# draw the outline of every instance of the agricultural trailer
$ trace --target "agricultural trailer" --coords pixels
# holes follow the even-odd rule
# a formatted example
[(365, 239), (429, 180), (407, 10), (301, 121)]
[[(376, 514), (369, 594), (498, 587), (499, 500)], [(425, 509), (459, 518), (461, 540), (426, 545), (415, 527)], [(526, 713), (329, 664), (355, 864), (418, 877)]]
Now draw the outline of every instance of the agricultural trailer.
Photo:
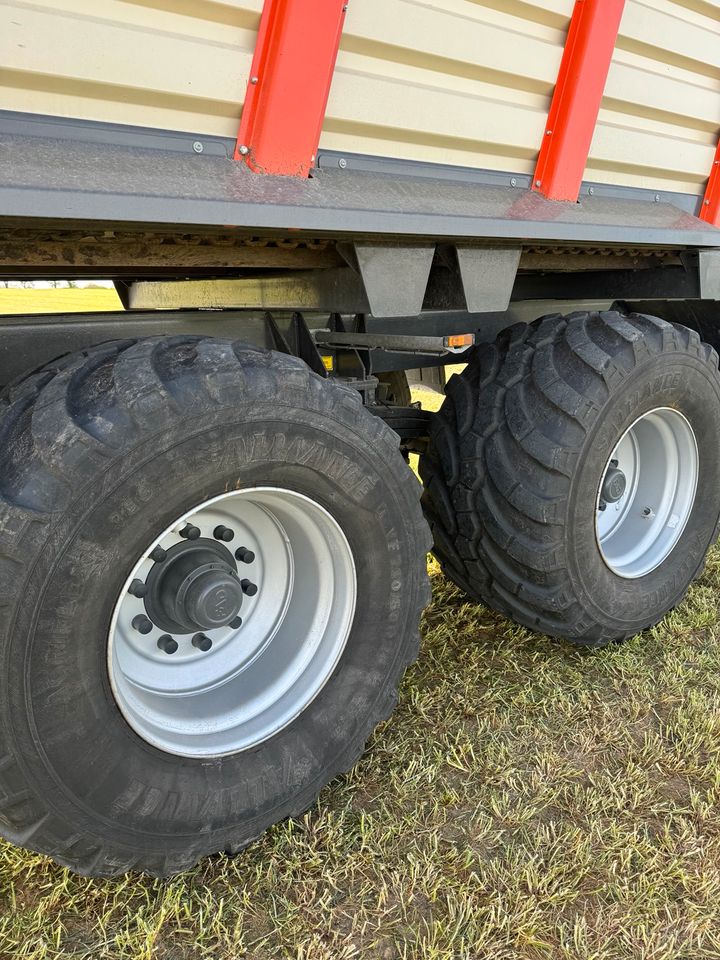
[[(466, 594), (533, 630), (592, 648), (620, 641), (655, 624), (682, 599), (716, 537), (720, 507), (720, 377), (717, 354), (720, 287), (720, 3), (712, 0), (234, 0), (0, 0), (0, 275), (7, 279), (110, 278), (125, 308), (112, 313), (3, 317), (0, 327), (0, 834), (86, 875), (172, 874), (217, 851), (238, 852), (272, 824), (309, 808), (326, 782), (355, 763), (374, 727), (392, 713), (402, 673), (417, 655), (420, 614), (430, 598), (425, 555), (432, 548), (446, 575)], [(406, 371), (441, 385), (447, 364), (462, 364), (437, 415), (412, 404)], [(409, 467), (418, 454), (421, 485)]]

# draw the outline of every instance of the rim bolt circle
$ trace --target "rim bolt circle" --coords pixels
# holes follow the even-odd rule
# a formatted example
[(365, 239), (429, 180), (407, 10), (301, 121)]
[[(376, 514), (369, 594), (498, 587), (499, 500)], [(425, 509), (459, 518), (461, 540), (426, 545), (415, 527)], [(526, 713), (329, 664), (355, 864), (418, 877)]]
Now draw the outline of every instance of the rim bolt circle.
[(137, 598), (143, 599), (147, 595), (148, 589), (145, 583), (142, 580), (135, 578), (128, 589), (129, 594)]
[(150, 559), (154, 561), (159, 563), (164, 561), (167, 555), (167, 551), (160, 546), (156, 546), (150, 555)]
[(198, 633), (192, 638), (192, 645), (202, 652), (208, 652), (213, 646), (212, 640), (204, 634)]
[(239, 547), (235, 552), (235, 557), (238, 561), (243, 562), (248, 564), (252, 563), (255, 559), (255, 553), (247, 548), (245, 547)]
[(233, 530), (228, 527), (223, 525), (220, 525), (215, 528), (214, 533), (215, 539), (225, 542), (229, 542), (233, 540), (235, 535)]
[(168, 634), (164, 634), (158, 639), (157, 644), (158, 648), (170, 656), (178, 651), (178, 643), (173, 637)]
[(201, 531), (198, 527), (188, 523), (180, 532), (180, 536), (188, 540), (196, 540), (201, 536)]
[(242, 618), (238, 616), (230, 622), (229, 626), (234, 629), (238, 629), (242, 624)]
[(241, 582), (241, 587), (244, 593), (249, 596), (253, 596), (257, 594), (258, 590), (257, 585), (253, 583), (248, 579), (243, 579)]
[(143, 635), (149, 634), (153, 629), (153, 625), (149, 618), (143, 614), (139, 614), (132, 619), (132, 627)]

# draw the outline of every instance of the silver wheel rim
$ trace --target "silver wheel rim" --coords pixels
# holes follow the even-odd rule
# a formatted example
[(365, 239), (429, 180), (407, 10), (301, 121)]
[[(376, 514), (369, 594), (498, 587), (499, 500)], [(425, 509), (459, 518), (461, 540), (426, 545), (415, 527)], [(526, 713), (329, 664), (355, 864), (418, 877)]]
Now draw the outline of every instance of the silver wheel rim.
[[(680, 412), (671, 408), (661, 407), (652, 410), (637, 419), (624, 433), (607, 462), (600, 484), (596, 504), (596, 538), (605, 563), (618, 576), (629, 579), (645, 576), (660, 565), (677, 545), (693, 509), (697, 487), (699, 461), (697, 443), (690, 423)], [(618, 470), (623, 479), (614, 487)], [(614, 500), (624, 483), (624, 492)]]
[[(328, 681), (343, 653), (353, 621), (356, 603), (356, 571), (349, 543), (338, 523), (319, 503), (292, 490), (257, 486), (215, 497), (181, 516), (150, 544), (128, 577), (115, 607), (108, 641), (108, 667), (113, 694), (128, 724), (146, 741), (171, 754), (196, 757), (222, 756), (248, 749), (275, 735), (304, 711)], [(157, 624), (168, 607), (152, 606), (147, 584), (158, 584), (162, 563), (179, 563), (178, 552), (188, 547), (188, 530), (192, 530), (194, 546), (214, 542), (220, 554), (225, 547), (234, 559), (242, 589), (241, 607), (231, 624), (173, 633)], [(217, 536), (223, 529), (232, 531), (232, 541)]]

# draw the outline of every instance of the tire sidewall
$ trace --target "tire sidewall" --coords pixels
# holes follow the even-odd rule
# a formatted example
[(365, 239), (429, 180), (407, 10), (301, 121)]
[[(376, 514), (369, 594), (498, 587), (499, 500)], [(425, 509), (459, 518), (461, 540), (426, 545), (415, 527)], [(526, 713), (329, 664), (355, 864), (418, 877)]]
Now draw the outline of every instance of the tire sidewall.
[[(682, 598), (713, 540), (720, 513), (720, 486), (716, 483), (720, 472), (720, 392), (716, 375), (711, 377), (707, 363), (690, 355), (664, 354), (637, 368), (612, 392), (610, 400), (601, 411), (580, 453), (568, 503), (568, 568), (571, 579), (584, 608), (598, 620), (610, 625), (620, 633), (634, 633), (655, 622)], [(684, 415), (694, 431), (699, 453), (698, 485), (694, 505), (684, 531), (672, 551), (658, 567), (641, 578), (629, 579), (614, 574), (604, 561), (597, 541), (595, 521), (598, 491), (608, 460), (623, 434), (639, 418), (657, 407), (671, 407)]]
[[(36, 603), (20, 603), (10, 638), (7, 723), (11, 726), (27, 776), (60, 814), (91, 833), (133, 848), (144, 845), (187, 850), (190, 837), (202, 850), (253, 839), (268, 823), (302, 810), (331, 776), (345, 768), (374, 725), (389, 712), (397, 676), (410, 658), (408, 618), (416, 613), (419, 578), (406, 523), (408, 511), (417, 507), (392, 479), (402, 460), (391, 450), (398, 462), (383, 463), (383, 447), (369, 445), (367, 435), (321, 413), (258, 403), (185, 421), (181, 433), (169, 429), (136, 445), (79, 494), (64, 514), (53, 522), (50, 535), (23, 589)], [(256, 486), (283, 486), (313, 498), (339, 522), (349, 541), (356, 564), (358, 593), (356, 615), (343, 656), (324, 688), (300, 716), (266, 743), (232, 756), (201, 760), (171, 756), (147, 744), (129, 727), (114, 701), (107, 671), (107, 637), (115, 602), (131, 569), (156, 536), (183, 513), (228, 490)], [(371, 416), (357, 407), (357, 417)]]

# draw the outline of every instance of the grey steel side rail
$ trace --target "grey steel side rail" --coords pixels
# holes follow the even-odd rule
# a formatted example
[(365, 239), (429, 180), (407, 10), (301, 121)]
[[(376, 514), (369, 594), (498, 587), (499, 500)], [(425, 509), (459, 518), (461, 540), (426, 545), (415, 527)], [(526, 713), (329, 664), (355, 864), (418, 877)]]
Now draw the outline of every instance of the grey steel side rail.
[(0, 125), (0, 219), (72, 225), (86, 223), (186, 226), (225, 230), (297, 231), (345, 237), (536, 241), (691, 247), (720, 247), (720, 232), (672, 203), (585, 195), (580, 204), (558, 203), (524, 189), (447, 178), (371, 172), (353, 169), (319, 170), (308, 180), (256, 175), (228, 158), (221, 149), (199, 153), (137, 145), (138, 139), (122, 144), (95, 140), (37, 136), (44, 126), (16, 121), (10, 134)]

